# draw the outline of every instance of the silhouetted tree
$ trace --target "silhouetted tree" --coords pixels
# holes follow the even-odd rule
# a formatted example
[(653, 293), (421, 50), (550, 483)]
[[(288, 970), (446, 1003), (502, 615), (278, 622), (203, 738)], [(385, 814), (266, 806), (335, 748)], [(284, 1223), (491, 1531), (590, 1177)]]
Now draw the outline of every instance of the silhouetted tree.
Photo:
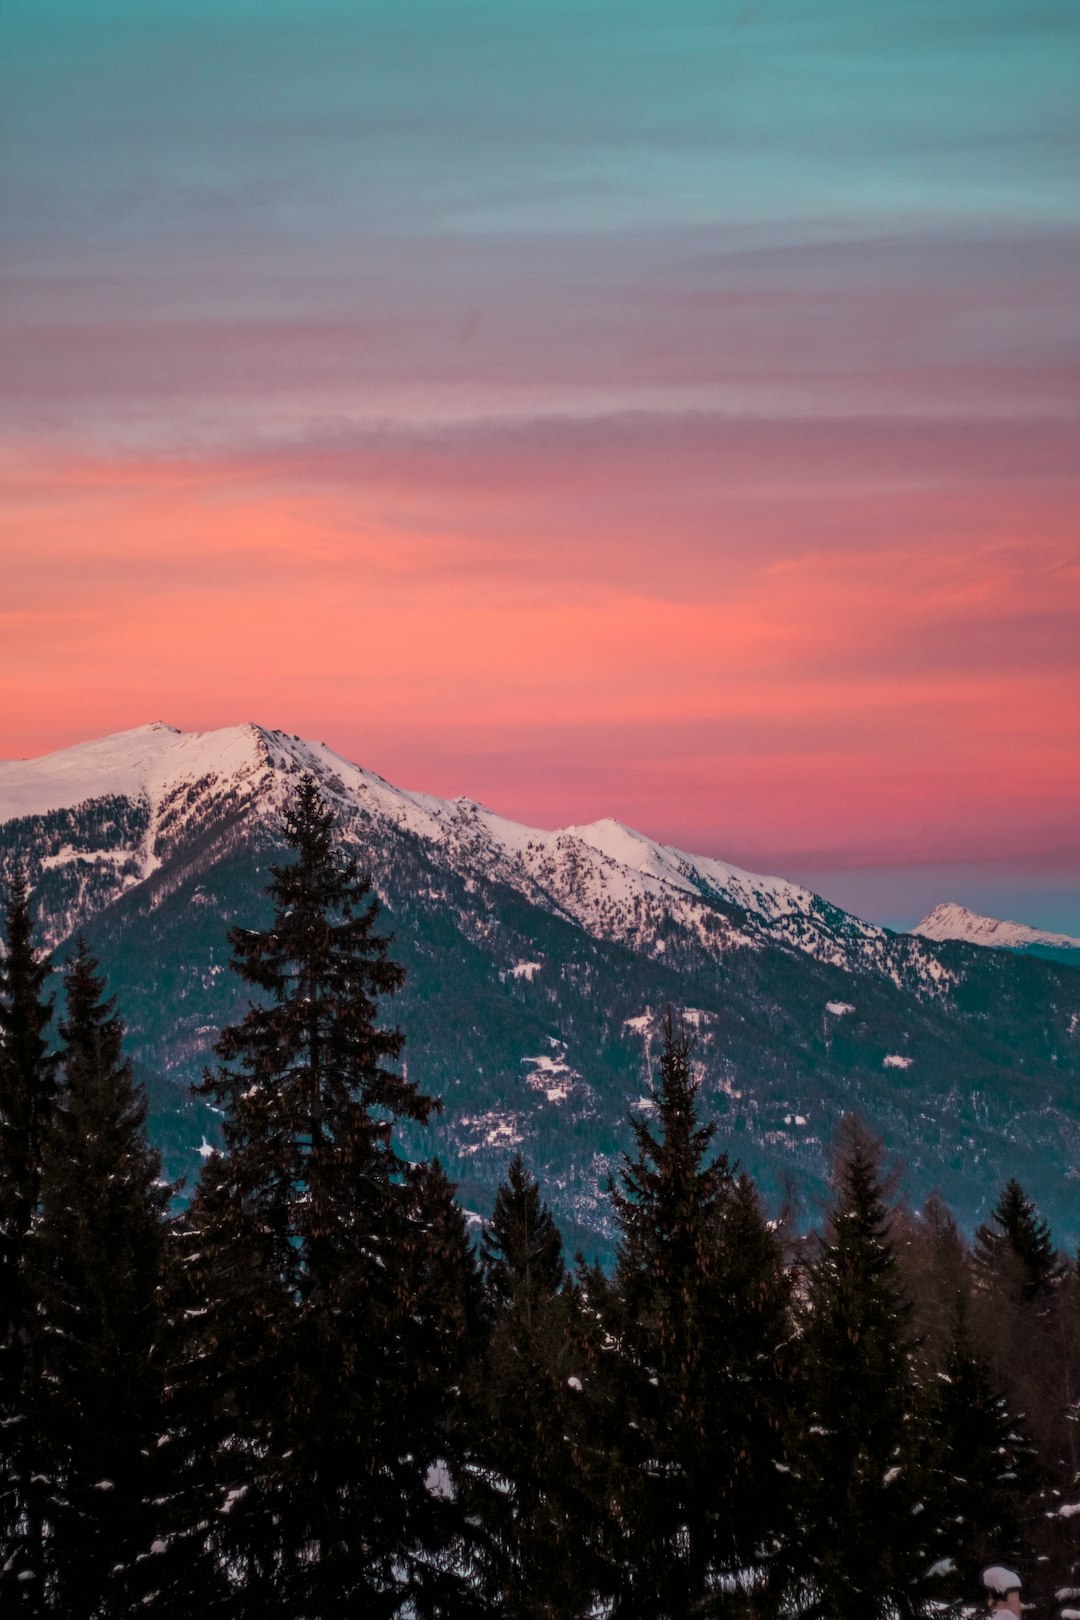
[(723, 1403), (731, 1394), (723, 1357), (716, 1354), (712, 1336), (723, 1308), (718, 1296), (719, 1228), (732, 1180), (727, 1158), (710, 1152), (716, 1125), (699, 1123), (690, 1039), (667, 1018), (657, 1084), (649, 1087), (650, 1117), (631, 1119), (636, 1151), (626, 1157), (610, 1193), (619, 1232), (612, 1329), (620, 1350), (614, 1366), (623, 1418), (618, 1495), (622, 1534), (620, 1588), (616, 1613), (659, 1617), (686, 1615), (709, 1595), (721, 1556), (719, 1542), (727, 1530), (719, 1519), (718, 1473), (726, 1464), (717, 1442), (724, 1429)]
[[(446, 1545), (429, 1546), (432, 1471), (445, 1462), (446, 1435), (430, 1421), (432, 1389), (417, 1401), (417, 1332), (444, 1333), (421, 1255), (433, 1238), (417, 1211), (418, 1183), (392, 1142), (396, 1120), (427, 1121), (433, 1103), (393, 1067), (403, 1038), (377, 1024), (377, 998), (397, 991), (404, 977), (375, 928), (378, 909), (366, 877), (334, 846), (334, 816), (308, 775), (285, 810), (285, 837), (296, 859), (272, 867), (273, 922), (265, 931), (232, 930), (235, 969), (257, 994), (243, 1022), (223, 1032), (217, 1047), (221, 1062), (199, 1088), (222, 1106), (225, 1153), (208, 1161), (193, 1213), (202, 1343), (180, 1357), (203, 1381), (214, 1410), (200, 1422), (215, 1444), (210, 1456), (191, 1453), (186, 1492), (190, 1509), (201, 1499), (212, 1555), (253, 1613), (289, 1615), (395, 1614), (411, 1602), (414, 1612), (444, 1613), (430, 1569)], [(449, 1401), (450, 1369), (441, 1388)]]
[(55, 1095), (57, 1058), (50, 1053), (48, 1032), (54, 1004), (45, 991), (52, 968), (48, 955), (35, 949), (27, 880), (21, 870), (11, 880), (5, 906), (6, 949), (0, 961), (0, 1607), (36, 1609), (43, 1601), (43, 1485), (34, 1452), (27, 1400), (37, 1381), (32, 1333), (34, 1306), (27, 1279), (27, 1236), (39, 1201), (43, 1145)]
[(65, 971), (67, 1016), (60, 1026), (62, 1081), (46, 1131), (42, 1162), (40, 1212), (29, 1239), (28, 1275), (36, 1306), (34, 1329), (38, 1380), (31, 1408), (38, 1467), (47, 1496), (48, 1535), (43, 1549), (51, 1610), (68, 1617), (130, 1614), (135, 1598), (135, 1560), (150, 1542), (151, 1459), (159, 1432), (160, 1392), (155, 1350), (159, 1335), (165, 1211), (170, 1189), (160, 1180), (160, 1158), (146, 1141), (146, 1100), (122, 1051), (123, 1025), (85, 944), (80, 941)]
[(975, 1263), (984, 1278), (997, 1289), (1029, 1304), (1050, 1292), (1063, 1274), (1064, 1269), (1056, 1254), (1048, 1223), (1039, 1217), (1036, 1206), (1014, 1177), (1009, 1180), (991, 1214), (990, 1221), (978, 1227), (975, 1243)]
[(561, 1236), (538, 1186), (519, 1154), (511, 1160), (481, 1242), (490, 1338), (480, 1370), (476, 1447), (479, 1470), (474, 1495), (485, 1529), (484, 1583), (494, 1613), (514, 1618), (582, 1615), (590, 1612), (597, 1573), (598, 1510), (589, 1493), (592, 1457), (585, 1442), (588, 1417), (587, 1370), (578, 1319), (577, 1300), (564, 1263)]
[(892, 1236), (879, 1146), (850, 1115), (843, 1125), (834, 1172), (834, 1197), (819, 1255), (810, 1272), (810, 1297), (804, 1341), (808, 1407), (799, 1463), (803, 1486), (799, 1553), (807, 1614), (825, 1620), (917, 1615), (925, 1608), (918, 1584), (929, 1565), (927, 1531), (918, 1503), (926, 1501), (925, 1453), (918, 1424), (919, 1399), (912, 1366), (911, 1307), (903, 1286)]

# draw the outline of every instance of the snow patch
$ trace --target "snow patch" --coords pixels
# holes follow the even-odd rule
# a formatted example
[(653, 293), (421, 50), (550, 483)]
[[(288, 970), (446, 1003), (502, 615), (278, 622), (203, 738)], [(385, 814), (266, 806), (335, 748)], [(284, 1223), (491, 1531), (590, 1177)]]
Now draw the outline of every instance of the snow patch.
[(456, 1498), (456, 1491), (449, 1467), (445, 1460), (437, 1459), (428, 1467), (425, 1477), (425, 1488), (430, 1495), (438, 1500), (453, 1502)]
[(913, 1065), (913, 1059), (907, 1056), (900, 1054), (887, 1054), (883, 1060), (883, 1067), (897, 1069), (905, 1070), (909, 1068)]
[(478, 1136), (479, 1140), (462, 1145), (460, 1151), (463, 1156), (469, 1156), (486, 1147), (500, 1149), (517, 1146), (523, 1141), (523, 1135), (514, 1116), (501, 1114), (493, 1110), (477, 1116), (461, 1116), (460, 1125)]
[(531, 1066), (531, 1072), (526, 1075), (525, 1082), (533, 1089), (543, 1091), (548, 1102), (560, 1103), (566, 1100), (579, 1076), (565, 1061), (563, 1044), (550, 1036), (549, 1043), (555, 1049), (553, 1053), (534, 1056), (526, 1056), (521, 1059), (522, 1064)]
[(828, 1001), (825, 1005), (825, 1011), (835, 1017), (839, 1017), (855, 1012), (856, 1008), (853, 1004), (841, 1001)]

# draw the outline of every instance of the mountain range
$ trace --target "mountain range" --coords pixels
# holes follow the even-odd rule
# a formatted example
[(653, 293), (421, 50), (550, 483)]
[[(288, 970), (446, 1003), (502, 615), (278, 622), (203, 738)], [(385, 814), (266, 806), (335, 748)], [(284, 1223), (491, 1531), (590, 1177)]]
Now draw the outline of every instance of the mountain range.
[(1080, 1241), (1080, 943), (941, 906), (908, 935), (862, 921), (799, 885), (665, 846), (611, 819), (551, 832), (520, 826), (467, 799), (446, 800), (401, 789), (319, 744), (255, 725), (189, 734), (157, 722), (39, 759), (0, 763), (0, 876), (27, 867), (43, 940), (59, 954), (80, 930), (102, 962), (129, 1029), (129, 1048), (151, 1096), (151, 1124), (171, 1176), (193, 1177), (217, 1138), (214, 1112), (189, 1096), (221, 1027), (243, 1015), (247, 993), (229, 969), (228, 926), (265, 923), (268, 865), (281, 853), (280, 807), (302, 773), (311, 772), (336, 811), (341, 836), (370, 871), (407, 985), (382, 1014), (405, 1030), (409, 1075), (444, 1102), (434, 1125), (409, 1140), (410, 1151), (439, 1154), (469, 1207), (485, 1211), (514, 1147), (527, 1154), (572, 1241), (601, 1254), (608, 1238), (603, 1187), (629, 1141), (628, 1112), (649, 1107), (648, 1087), (662, 1015), (670, 1005), (693, 1032), (704, 1110), (717, 1119), (717, 1142), (756, 1176), (768, 1199), (794, 1198), (813, 1219), (824, 1190), (830, 1139), (841, 1112), (858, 1107), (904, 1162), (905, 1187), (915, 1200), (938, 1187), (968, 1226), (983, 1216), (1006, 1178), (1015, 1174), (1037, 1199), (1062, 1243)]

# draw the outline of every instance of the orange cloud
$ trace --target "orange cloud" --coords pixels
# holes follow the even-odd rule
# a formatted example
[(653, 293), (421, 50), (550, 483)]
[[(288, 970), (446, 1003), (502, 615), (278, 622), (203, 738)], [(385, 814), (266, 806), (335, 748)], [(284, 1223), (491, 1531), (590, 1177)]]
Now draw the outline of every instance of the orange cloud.
[[(567, 426), (539, 427), (544, 456), (523, 436), (454, 436), (343, 451), (172, 458), (25, 451), (9, 458), (1, 544), (5, 561), (0, 677), (9, 696), (7, 753), (28, 753), (156, 716), (184, 725), (213, 725), (253, 717), (319, 736), (393, 777), (438, 791), (471, 791), (524, 818), (562, 820), (609, 812), (713, 849), (940, 846), (973, 831), (995, 848), (1039, 836), (1066, 819), (1080, 788), (1074, 627), (1080, 616), (1080, 558), (1058, 506), (1016, 478), (990, 495), (974, 480), (945, 494), (908, 476), (899, 495), (881, 487), (883, 448), (875, 445), (866, 479), (845, 484), (826, 437), (788, 462), (772, 460), (777, 482), (755, 501), (772, 453), (747, 439), (729, 483), (708, 476), (716, 442), (695, 422), (670, 455), (682, 472), (664, 529), (661, 499), (648, 487), (655, 437), (634, 463), (635, 431), (586, 428), (593, 454), (583, 460)], [(489, 479), (479, 472), (485, 442), (496, 464)]]

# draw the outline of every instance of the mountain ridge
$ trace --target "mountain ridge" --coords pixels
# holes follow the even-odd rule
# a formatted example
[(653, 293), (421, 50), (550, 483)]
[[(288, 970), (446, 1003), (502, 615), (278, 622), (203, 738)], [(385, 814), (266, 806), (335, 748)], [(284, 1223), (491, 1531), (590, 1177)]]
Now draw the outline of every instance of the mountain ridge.
[(911, 930), (912, 934), (937, 941), (958, 940), (995, 949), (1022, 949), (1040, 946), (1080, 951), (1080, 939), (1065, 934), (1052, 932), (1014, 921), (994, 918), (975, 912), (956, 902), (943, 902), (936, 906)]
[[(130, 847), (122, 884), (128, 888), (150, 876), (163, 859), (154, 842), (173, 817), (178, 796), (191, 800), (196, 787), (209, 794), (214, 778), (228, 783), (232, 797), (261, 792), (264, 814), (276, 814), (296, 772), (309, 769), (345, 819), (367, 812), (436, 844), (451, 844), (460, 869), (479, 863), (521, 885), (536, 898), (594, 933), (605, 923), (629, 939), (635, 932), (630, 915), (635, 899), (681, 896), (689, 926), (694, 926), (694, 907), (717, 900), (753, 917), (793, 947), (839, 962), (854, 948), (880, 967), (881, 947), (891, 931), (856, 917), (791, 880), (752, 873), (726, 862), (659, 843), (611, 817), (548, 831), (517, 823), (464, 796), (449, 800), (396, 786), (326, 746), (253, 723), (205, 732), (184, 732), (159, 721), (28, 761), (0, 762), (0, 824), (114, 797), (146, 800), (148, 815), (141, 849)], [(115, 860), (117, 851), (71, 850), (46, 857), (54, 866), (102, 855)], [(936, 957), (908, 948), (930, 984), (942, 976)], [(729, 931), (729, 943), (753, 944), (751, 934)], [(48, 931), (54, 944), (66, 937), (62, 920)], [(585, 866), (589, 867), (587, 893), (582, 888)], [(72, 802), (75, 781), (82, 796)]]
[(519, 825), (464, 797), (451, 800), (400, 788), (320, 744), (254, 724), (190, 734), (157, 723), (36, 760), (0, 764), (0, 875), (27, 866), (46, 941), (60, 950), (80, 930), (100, 957), (129, 1026), (129, 1046), (152, 1090), (152, 1116), (172, 1174), (193, 1174), (217, 1123), (186, 1091), (212, 1056), (217, 1030), (242, 1015), (247, 1000), (228, 969), (227, 927), (262, 925), (268, 864), (281, 852), (280, 809), (301, 774), (310, 769), (336, 812), (340, 836), (370, 871), (407, 978), (404, 992), (384, 1013), (404, 1026), (409, 1072), (446, 1104), (438, 1127), (414, 1149), (439, 1152), (473, 1208), (485, 1208), (511, 1149), (521, 1146), (544, 1177), (569, 1231), (584, 1242), (603, 1241), (603, 1186), (627, 1137), (626, 1112), (641, 1105), (663, 1008), (673, 1004), (692, 1026), (704, 1104), (769, 1196), (781, 1196), (793, 1177), (809, 1199), (823, 1190), (830, 1136), (841, 1113), (856, 1106), (907, 1156), (913, 1194), (941, 1185), (970, 1222), (1011, 1172), (1052, 1185), (1049, 1213), (1076, 1211), (1070, 1167), (1080, 1158), (1080, 981), (1073, 970), (1011, 952), (899, 934), (862, 921), (802, 887), (660, 844), (611, 819), (549, 832)]

